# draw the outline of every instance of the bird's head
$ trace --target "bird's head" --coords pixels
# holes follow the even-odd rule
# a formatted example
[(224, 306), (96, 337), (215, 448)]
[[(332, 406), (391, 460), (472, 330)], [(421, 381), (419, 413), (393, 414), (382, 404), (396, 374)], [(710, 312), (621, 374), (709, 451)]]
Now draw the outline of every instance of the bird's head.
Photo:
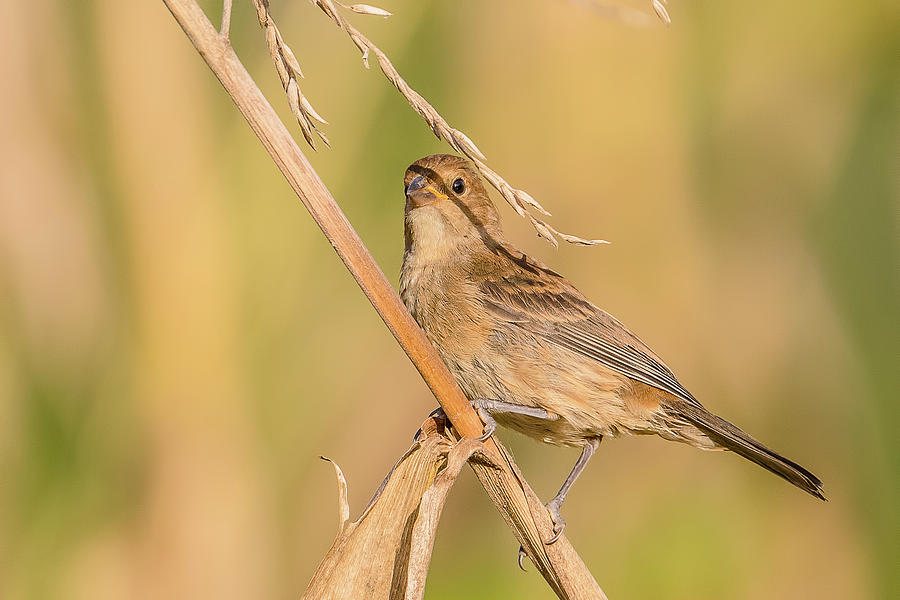
[(455, 155), (433, 155), (418, 160), (407, 169), (404, 180), (404, 189), (406, 197), (405, 219), (406, 250), (438, 258), (448, 256), (470, 244), (494, 245), (500, 238), (501, 232), (499, 216), (489, 197), (480, 177), (470, 162)]

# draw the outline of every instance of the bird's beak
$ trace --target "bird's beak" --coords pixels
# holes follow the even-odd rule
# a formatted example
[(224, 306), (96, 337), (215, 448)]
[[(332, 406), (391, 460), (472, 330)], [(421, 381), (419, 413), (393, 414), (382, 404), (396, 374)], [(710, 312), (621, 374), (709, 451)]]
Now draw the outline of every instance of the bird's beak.
[(422, 175), (418, 175), (411, 180), (406, 190), (407, 204), (407, 209), (409, 210), (429, 205), (440, 199), (447, 199), (446, 195), (440, 192)]

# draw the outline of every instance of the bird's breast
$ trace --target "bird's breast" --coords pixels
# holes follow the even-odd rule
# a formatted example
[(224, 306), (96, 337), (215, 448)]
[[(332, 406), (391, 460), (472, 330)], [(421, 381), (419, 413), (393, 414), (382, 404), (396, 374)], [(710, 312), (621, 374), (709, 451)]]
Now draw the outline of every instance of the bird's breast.
[(407, 253), (401, 272), (400, 290), (402, 300), (414, 318), (449, 366), (470, 360), (483, 349), (491, 332), (490, 327), (474, 295), (475, 290), (462, 269), (452, 264), (436, 264), (432, 261), (423, 261), (413, 253)]

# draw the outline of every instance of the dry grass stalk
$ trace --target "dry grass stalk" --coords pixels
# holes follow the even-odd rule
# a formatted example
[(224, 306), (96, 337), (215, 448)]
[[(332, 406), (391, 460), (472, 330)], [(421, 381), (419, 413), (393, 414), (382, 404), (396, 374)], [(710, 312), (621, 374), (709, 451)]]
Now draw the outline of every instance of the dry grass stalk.
[[(394, 289), (290, 134), (239, 59), (227, 39), (216, 30), (195, 0), (163, 0), (175, 19), (222, 85), (367, 297), (418, 370), (461, 437), (474, 438), (481, 434), (483, 425), (435, 350), (403, 305)], [(605, 598), (599, 586), (565, 536), (547, 547), (543, 540), (550, 539), (552, 528), (549, 515), (536, 495), (521, 475), (508, 451), (492, 437), (483, 443), (484, 460), (468, 461), (480, 482), (540, 573), (560, 598), (573, 600)], [(376, 421), (387, 416), (390, 409), (371, 401), (366, 407)]]
[[(299, 86), (298, 80), (303, 78), (302, 70), (292, 50), (285, 42), (269, 11), (269, 0), (252, 0), (256, 10), (258, 20), (265, 32), (268, 48), (283, 87), (287, 95), (290, 109), (297, 120), (304, 137), (312, 148), (316, 149), (314, 134), (320, 138), (326, 145), (331, 146), (329, 141), (317, 124), (327, 124), (327, 121), (318, 114), (303, 94)], [(227, 2), (223, 11), (223, 22), (226, 11), (230, 13)]]
[[(556, 247), (558, 237), (569, 243), (587, 246), (608, 243), (604, 240), (583, 238), (560, 232), (542, 218), (532, 214), (528, 209), (532, 209), (544, 216), (551, 216), (533, 197), (523, 190), (514, 188), (495, 171), (487, 166), (485, 156), (465, 133), (450, 126), (431, 104), (405, 81), (385, 54), (341, 15), (336, 4), (357, 13), (386, 17), (391, 15), (388, 11), (366, 4), (345, 5), (328, 0), (310, 0), (317, 6), (340, 28), (345, 31), (362, 54), (363, 64), (369, 69), (369, 56), (374, 56), (382, 72), (406, 99), (410, 105), (425, 121), (436, 137), (447, 142), (453, 149), (469, 158), (484, 177), (501, 195), (518, 214), (529, 221), (539, 235)], [(316, 122), (325, 123), (301, 93), (297, 82), (302, 74), (293, 53), (284, 41), (269, 12), (267, 0), (252, 0), (257, 10), (258, 20), (265, 30), (271, 56), (288, 97), (291, 110), (296, 117), (306, 140), (315, 149), (313, 132), (329, 144), (324, 135), (316, 126)]]
[(556, 237), (570, 243), (587, 246), (609, 242), (602, 240), (592, 240), (559, 232), (546, 221), (531, 214), (528, 206), (545, 216), (550, 216), (549, 212), (529, 194), (522, 190), (514, 188), (497, 173), (486, 165), (486, 158), (470, 138), (461, 131), (452, 127), (425, 98), (409, 86), (385, 54), (340, 14), (332, 0), (310, 0), (317, 6), (339, 27), (347, 33), (351, 40), (361, 52), (364, 65), (369, 68), (369, 56), (374, 55), (382, 72), (406, 99), (410, 105), (426, 122), (436, 137), (445, 141), (455, 150), (470, 159), (488, 182), (492, 185), (518, 214), (529, 221), (540, 236), (555, 246), (559, 246)]

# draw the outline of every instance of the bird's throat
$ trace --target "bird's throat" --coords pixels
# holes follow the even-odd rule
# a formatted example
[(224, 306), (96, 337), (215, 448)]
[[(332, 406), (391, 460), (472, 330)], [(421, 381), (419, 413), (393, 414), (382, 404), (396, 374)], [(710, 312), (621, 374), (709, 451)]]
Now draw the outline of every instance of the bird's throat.
[(420, 264), (439, 263), (454, 255), (461, 238), (435, 207), (426, 206), (407, 212), (405, 219), (407, 250), (408, 255)]

